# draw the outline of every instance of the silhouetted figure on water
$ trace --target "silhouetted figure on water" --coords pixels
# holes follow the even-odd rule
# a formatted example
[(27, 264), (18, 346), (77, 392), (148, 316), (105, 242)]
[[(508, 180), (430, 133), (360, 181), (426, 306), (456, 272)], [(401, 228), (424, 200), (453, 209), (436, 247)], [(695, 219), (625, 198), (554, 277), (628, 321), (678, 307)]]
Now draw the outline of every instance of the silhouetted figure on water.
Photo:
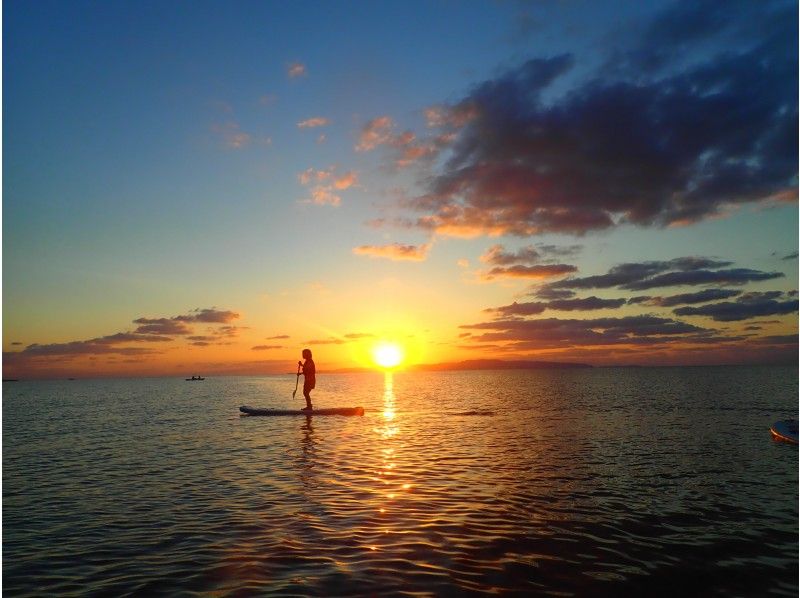
[(302, 367), (302, 374), (304, 378), (303, 394), (306, 401), (306, 407), (302, 409), (311, 411), (313, 408), (311, 401), (310, 393), (315, 387), (316, 380), (315, 375), (315, 364), (312, 358), (312, 352), (308, 349), (304, 349), (302, 352), (302, 356), (305, 362), (298, 362), (298, 368)]

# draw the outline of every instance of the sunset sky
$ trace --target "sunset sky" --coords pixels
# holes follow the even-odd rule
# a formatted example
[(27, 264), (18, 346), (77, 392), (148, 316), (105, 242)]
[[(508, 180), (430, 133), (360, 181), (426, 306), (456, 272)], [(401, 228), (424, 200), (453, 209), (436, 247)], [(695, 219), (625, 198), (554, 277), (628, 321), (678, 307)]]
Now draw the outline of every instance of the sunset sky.
[(595, 365), (796, 362), (798, 318), (798, 19), (796, 2), (396, 1), (374, 2), (82, 2), (6, 0), (3, 5), (3, 377), (256, 374), (292, 371), (303, 347), (312, 348), (319, 371), (369, 365), (372, 348), (379, 340), (401, 344), (407, 365), (484, 358), (578, 361)]

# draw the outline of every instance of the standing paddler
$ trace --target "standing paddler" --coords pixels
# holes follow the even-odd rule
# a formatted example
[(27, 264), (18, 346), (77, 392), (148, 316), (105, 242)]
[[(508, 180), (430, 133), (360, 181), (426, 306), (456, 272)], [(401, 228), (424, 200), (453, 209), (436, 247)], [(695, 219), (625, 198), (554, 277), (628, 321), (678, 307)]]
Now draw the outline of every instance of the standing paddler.
[(316, 380), (315, 375), (315, 364), (312, 358), (312, 352), (308, 349), (304, 349), (302, 352), (302, 356), (305, 362), (298, 361), (298, 368), (302, 368), (302, 374), (304, 378), (303, 394), (306, 401), (306, 407), (301, 410), (306, 410), (311, 411), (313, 408), (311, 401), (310, 393), (315, 387)]

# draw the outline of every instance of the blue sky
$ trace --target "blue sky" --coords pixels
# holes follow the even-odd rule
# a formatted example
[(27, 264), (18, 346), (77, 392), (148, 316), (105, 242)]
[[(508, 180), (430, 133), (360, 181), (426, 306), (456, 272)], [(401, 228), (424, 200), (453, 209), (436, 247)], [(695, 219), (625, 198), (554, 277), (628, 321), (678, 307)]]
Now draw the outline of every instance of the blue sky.
[[(797, 250), (797, 81), (779, 79), (783, 63), (768, 64), (759, 80), (745, 71), (750, 59), (796, 54), (796, 7), (790, 3), (634, 2), (70, 2), (4, 3), (3, 302), (4, 350), (9, 354), (47, 345), (48, 355), (11, 355), (40, 373), (68, 370), (90, 355), (98, 372), (171, 373), (188, 363), (256, 372), (288, 359), (321, 330), (330, 335), (414, 336), (418, 360), (436, 360), (446, 355), (569, 358), (591, 355), (574, 343), (538, 350), (511, 342), (483, 350), (456, 347), (462, 328), (486, 317), (484, 310), (524, 298), (541, 278), (482, 279), (488, 248), (499, 243), (509, 252), (530, 246), (582, 247), (572, 255), (575, 277), (603, 273), (619, 264), (695, 256), (730, 261), (733, 267), (783, 274), (780, 278), (741, 282), (747, 292), (783, 292), (785, 296), (760, 298), (781, 304), (796, 300), (797, 261), (787, 257)], [(194, 347), (174, 336), (157, 352), (134, 340), (110, 355), (90, 340), (135, 330), (135, 318), (170, 317), (211, 308), (238, 313), (236, 337)], [(530, 185), (543, 185), (535, 197), (478, 173), (480, 165)], [(763, 333), (774, 338), (796, 330), (796, 315), (782, 311)], [(794, 125), (794, 151), (768, 131), (774, 119)], [(252, 352), (268, 337), (291, 326), (297, 331), (278, 349)], [(431, 108), (450, 118), (470, 116), (455, 128), (431, 123)], [(328, 357), (340, 366), (359, 361), (359, 348)], [(735, 353), (730, 335), (720, 339), (720, 362)], [(679, 141), (666, 139), (688, 123), (699, 123)], [(568, 177), (548, 177), (572, 158)], [(417, 259), (398, 259), (397, 246), (407, 247)], [(610, 348), (596, 360), (614, 362)], [(668, 156), (675, 168), (660, 170)], [(455, 184), (459, 194), (441, 192)]]

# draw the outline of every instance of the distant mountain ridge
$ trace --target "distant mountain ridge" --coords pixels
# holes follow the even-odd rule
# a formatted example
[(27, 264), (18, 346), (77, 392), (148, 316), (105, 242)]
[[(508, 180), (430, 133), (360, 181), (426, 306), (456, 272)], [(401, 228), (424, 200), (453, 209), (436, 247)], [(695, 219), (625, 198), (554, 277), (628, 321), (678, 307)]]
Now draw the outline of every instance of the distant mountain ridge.
[(454, 370), (511, 369), (565, 369), (588, 368), (594, 367), (588, 364), (569, 362), (557, 362), (518, 360), (507, 361), (496, 359), (476, 359), (456, 362), (450, 362), (434, 364), (421, 364), (408, 369), (431, 371)]
[[(449, 362), (430, 364), (419, 364), (408, 366), (407, 371), (454, 371), (477, 370), (501, 370), (524, 369), (567, 369), (590, 368), (594, 366), (583, 363), (516, 360), (508, 361), (496, 359), (476, 359), (456, 362)], [(327, 370), (327, 373), (343, 373), (374, 372), (377, 368), (340, 368), (342, 369)]]

